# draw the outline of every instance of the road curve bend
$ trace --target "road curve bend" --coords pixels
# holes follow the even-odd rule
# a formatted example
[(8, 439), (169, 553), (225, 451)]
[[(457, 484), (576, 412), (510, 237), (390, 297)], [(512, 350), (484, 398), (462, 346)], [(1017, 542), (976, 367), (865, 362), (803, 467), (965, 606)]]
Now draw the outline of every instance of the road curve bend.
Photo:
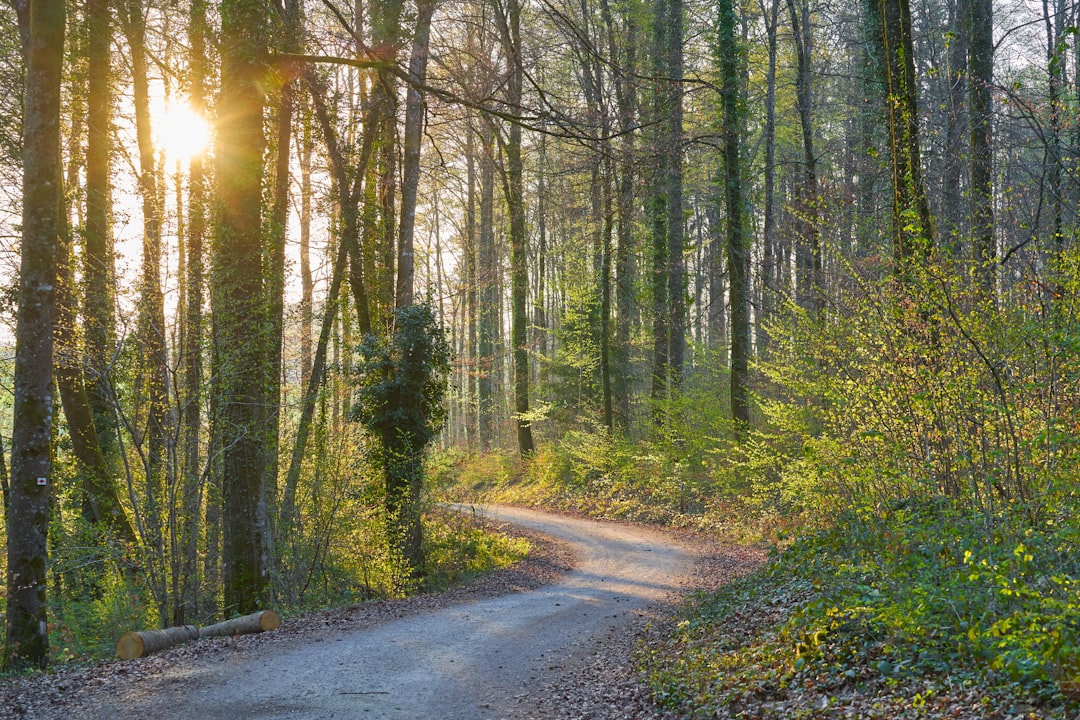
[(535, 716), (540, 697), (532, 698), (554, 675), (573, 666), (605, 635), (636, 620), (652, 604), (675, 591), (692, 568), (692, 554), (666, 536), (645, 528), (569, 517), (504, 506), (461, 506), (457, 509), (538, 531), (571, 544), (579, 560), (574, 570), (539, 590), (477, 601), (334, 635), (235, 653), (223, 661), (201, 663), (197, 660), (168, 670), (153, 686), (170, 688), (163, 693), (135, 686), (100, 709), (104, 718), (125, 707), (142, 718), (165, 720), (321, 720), (325, 719), (434, 720), (472, 720), (508, 718), (525, 711)]

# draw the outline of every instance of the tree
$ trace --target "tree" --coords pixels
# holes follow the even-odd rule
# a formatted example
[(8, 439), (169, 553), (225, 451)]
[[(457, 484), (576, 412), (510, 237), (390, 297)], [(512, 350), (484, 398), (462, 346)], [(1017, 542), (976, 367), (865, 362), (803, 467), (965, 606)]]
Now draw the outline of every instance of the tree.
[(221, 0), (221, 84), (216, 145), (218, 213), (213, 253), (212, 299), (217, 410), (222, 459), (224, 594), (226, 613), (250, 614), (265, 599), (268, 587), (264, 535), (266, 531), (262, 481), (265, 462), (265, 416), (266, 394), (263, 372), (266, 355), (266, 318), (262, 266), (263, 251), (261, 230), (264, 133), (263, 123), (266, 29), (266, 5), (260, 0)]
[[(530, 455), (534, 449), (529, 410), (529, 361), (527, 344), (528, 256), (523, 177), (522, 146), (522, 131), (519, 123), (511, 123), (505, 141), (500, 138), (500, 145), (507, 161), (503, 176), (503, 188), (510, 219), (511, 263), (511, 342), (514, 364), (514, 403), (518, 448), (522, 456)], [(506, 0), (505, 4), (500, 3), (495, 14), (501, 37), (503, 50), (511, 69), (507, 81), (506, 106), (513, 113), (521, 111), (524, 74), (520, 29), (521, 11), (519, 0)]]
[(796, 252), (798, 270), (797, 287), (800, 304), (817, 317), (823, 306), (820, 283), (822, 263), (820, 233), (818, 226), (818, 182), (817, 159), (814, 148), (812, 73), (812, 36), (809, 1), (803, 0), (796, 6), (796, 0), (787, 0), (797, 58), (796, 91), (796, 103), (799, 113), (803, 150), (803, 179), (799, 191), (798, 209), (802, 240)]
[(971, 203), (971, 225), (973, 241), (973, 254), (979, 286), (986, 297), (993, 297), (996, 283), (996, 240), (994, 234), (992, 128), (992, 110), (991, 97), (993, 82), (994, 43), (993, 34), (993, 5), (991, 0), (966, 0), (968, 39), (967, 45), (969, 78), (968, 87)]
[(445, 418), (444, 399), (450, 365), (450, 346), (431, 306), (427, 304), (415, 304), (396, 309), (393, 315), (392, 334), (388, 342), (379, 334), (366, 334), (360, 346), (361, 363), (357, 368), (358, 384), (356, 402), (351, 411), (351, 419), (360, 421), (378, 440), (377, 456), (385, 481), (385, 501), (392, 543), (415, 574), (423, 574), (424, 566), (420, 504), (424, 450), (438, 432)]
[(919, 121), (910, 6), (909, 0), (877, 0), (874, 6), (880, 22), (884, 77), (887, 95), (886, 104), (893, 191), (892, 214), (893, 252), (897, 275), (903, 278), (907, 276), (911, 264), (927, 257), (933, 247), (933, 226), (923, 178), (919, 141)]
[(67, 4), (62, 0), (30, 0), (17, 6), (26, 68), (24, 122), (22, 242), (17, 314), (11, 475), (7, 524), (7, 628), (3, 667), (15, 670), (47, 664), (49, 646), (46, 603), (47, 541), (52, 474), (51, 441), (53, 404), (51, 395), (57, 247), (60, 230), (60, 94)]
[(722, 84), (721, 89), (724, 178), (726, 209), (727, 258), (731, 312), (730, 327), (731, 360), (730, 391), (731, 414), (737, 439), (745, 438), (750, 422), (749, 393), (749, 359), (751, 351), (751, 333), (749, 308), (750, 292), (750, 239), (744, 227), (744, 198), (741, 151), (743, 136), (743, 114), (740, 101), (743, 48), (737, 33), (738, 17), (733, 0), (722, 0), (718, 5), (718, 32), (717, 43)]

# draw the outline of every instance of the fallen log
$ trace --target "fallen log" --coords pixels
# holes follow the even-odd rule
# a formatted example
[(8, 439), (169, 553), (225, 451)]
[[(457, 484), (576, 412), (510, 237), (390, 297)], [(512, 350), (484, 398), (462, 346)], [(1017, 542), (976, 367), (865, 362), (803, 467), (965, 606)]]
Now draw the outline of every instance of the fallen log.
[(163, 629), (126, 632), (117, 640), (117, 656), (124, 660), (139, 658), (199, 638), (228, 636), (257, 633), (276, 629), (280, 624), (280, 617), (275, 611), (265, 610), (232, 619), (201, 628), (191, 625), (180, 626)]
[(162, 629), (126, 632), (117, 640), (117, 656), (125, 660), (139, 658), (161, 650), (166, 649), (178, 644), (199, 638), (199, 629), (192, 625), (186, 625)]
[(238, 617), (199, 629), (199, 637), (202, 638), (257, 633), (276, 629), (280, 624), (280, 618), (277, 613), (271, 610), (264, 610), (244, 616)]

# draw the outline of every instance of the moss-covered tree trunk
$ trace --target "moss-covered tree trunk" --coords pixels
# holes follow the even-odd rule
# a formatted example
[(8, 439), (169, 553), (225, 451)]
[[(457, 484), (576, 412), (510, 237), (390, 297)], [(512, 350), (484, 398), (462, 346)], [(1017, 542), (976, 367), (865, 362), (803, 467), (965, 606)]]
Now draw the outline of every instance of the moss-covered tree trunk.
[(60, 91), (62, 74), (66, 8), (64, 0), (31, 0), (19, 13), (27, 69), (23, 121), (23, 187), (22, 238), (17, 310), (12, 459), (7, 526), (7, 628), (2, 665), (7, 669), (45, 666), (49, 647), (46, 598), (49, 501), (52, 485), (51, 440), (53, 405), (51, 393), (57, 245), (60, 227), (58, 190), (60, 186)]
[(253, 612), (265, 598), (268, 588), (264, 535), (266, 531), (262, 482), (265, 463), (265, 417), (266, 307), (263, 282), (261, 226), (264, 136), (262, 112), (267, 6), (260, 0), (221, 0), (221, 86), (215, 154), (217, 163), (218, 216), (213, 258), (212, 301), (219, 420), (217, 426), (222, 456), (224, 598), (226, 614)]

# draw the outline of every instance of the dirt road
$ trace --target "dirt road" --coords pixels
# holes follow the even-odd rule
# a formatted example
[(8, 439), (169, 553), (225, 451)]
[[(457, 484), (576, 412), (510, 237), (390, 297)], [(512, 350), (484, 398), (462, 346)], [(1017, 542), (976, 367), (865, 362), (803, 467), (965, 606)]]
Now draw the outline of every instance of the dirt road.
[(692, 566), (692, 555), (662, 535), (642, 528), (562, 517), (529, 510), (500, 507), (477, 507), (474, 512), (543, 532), (572, 545), (580, 562), (558, 582), (533, 591), (458, 605), (344, 633), (320, 633), (317, 638), (298, 637), (294, 641), (175, 664), (149, 682), (132, 684), (114, 697), (96, 703), (91, 718), (132, 717), (167, 720), (314, 719), (341, 718), (476, 720), (487, 718), (543, 717), (543, 687), (559, 673), (572, 671), (602, 639), (635, 622), (648, 606), (673, 591)]

